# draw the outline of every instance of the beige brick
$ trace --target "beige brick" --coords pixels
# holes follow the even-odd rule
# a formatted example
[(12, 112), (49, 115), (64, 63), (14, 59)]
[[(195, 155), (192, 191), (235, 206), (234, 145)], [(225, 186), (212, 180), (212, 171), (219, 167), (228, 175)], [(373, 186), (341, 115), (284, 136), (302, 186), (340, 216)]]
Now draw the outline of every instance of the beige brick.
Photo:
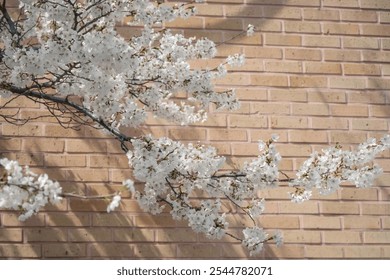
[(304, 229), (341, 229), (341, 221), (339, 217), (332, 217), (320, 216), (314, 215), (316, 216), (308, 215), (304, 215), (302, 219), (302, 224)]
[(321, 233), (318, 231), (313, 231), (293, 230), (283, 230), (283, 240), (285, 244), (290, 243), (295, 243), (312, 244), (316, 244), (321, 243), (322, 238), (321, 237)]
[(317, 36), (319, 35), (312, 36), (308, 35), (303, 37), (303, 41), (302, 45), (306, 47), (312, 47), (317, 48), (315, 47), (328, 48), (340, 48), (341, 46), (341, 41), (339, 37), (329, 36)]
[(341, 65), (338, 63), (333, 63), (315, 62), (309, 62), (305, 63), (305, 71), (306, 73), (319, 74), (341, 74)]
[(282, 202), (278, 203), (279, 213), (294, 214), (317, 214), (319, 213), (319, 209), (318, 204), (316, 201), (310, 201), (303, 203), (297, 204), (299, 203), (293, 203), (290, 201), (286, 202)]
[(51, 258), (70, 258), (85, 257), (86, 255), (86, 245), (84, 244), (69, 243), (61, 244), (50, 243), (46, 244), (43, 244), (43, 253), (44, 257)]
[(67, 171), (67, 180), (71, 181), (94, 182), (105, 182), (109, 181), (109, 175), (107, 170), (99, 169), (73, 169)]
[(289, 104), (281, 103), (274, 103), (264, 102), (262, 103), (253, 103), (251, 109), (252, 113), (256, 114), (265, 115), (269, 115), (269, 114), (273, 115), (277, 114), (278, 115), (285, 115), (290, 113), (290, 106)]
[(313, 34), (317, 34), (321, 33), (321, 26), (319, 23), (305, 22), (289, 21), (285, 21), (284, 24), (285, 32), (290, 33), (302, 33)]
[(317, 87), (322, 88), (327, 86), (327, 77), (311, 76), (290, 76), (290, 86), (293, 87), (298, 87), (302, 88), (311, 87)]
[(269, 33), (265, 34), (265, 44), (271, 46), (301, 46), (302, 44), (302, 37), (298, 35), (291, 35), (271, 34), (267, 34)]
[(209, 139), (213, 141), (247, 141), (248, 138), (246, 130), (242, 130), (220, 129), (218, 130), (214, 129), (209, 131)]
[(390, 28), (389, 26), (379, 25), (374, 24), (376, 25), (366, 24), (368, 25), (362, 25), (362, 35), (367, 36), (387, 37), (389, 37), (390, 35)]
[(204, 26), (204, 19), (200, 17), (190, 17), (192, 18), (185, 19), (179, 18), (172, 22), (167, 22), (163, 25), (168, 28), (173, 28), (179, 26), (183, 28), (203, 28)]
[(355, 130), (378, 130), (387, 131), (388, 129), (388, 123), (386, 120), (358, 119), (353, 119), (352, 122), (352, 129)]
[(287, 245), (287, 244), (281, 247), (277, 247), (276, 245), (266, 244), (264, 247), (265, 253), (264, 251), (265, 257), (265, 258), (270, 259), (281, 259), (285, 258), (292, 259), (304, 259), (305, 254), (303, 246), (291, 245)]
[(295, 6), (306, 6), (319, 7), (320, 5), (320, 0), (290, 0), (287, 2), (284, 0), (247, 0), (246, 3), (263, 5), (266, 4), (276, 5)]
[(346, 61), (357, 62), (361, 61), (361, 55), (360, 51), (342, 50), (324, 50), (324, 60), (327, 61)]
[(191, 128), (193, 129), (169, 129), (168, 132), (168, 137), (175, 140), (177, 139), (184, 140), (205, 140), (206, 138), (206, 130), (204, 129), (195, 129)]
[(348, 216), (344, 216), (343, 219), (343, 227), (346, 229), (379, 229), (381, 226), (381, 221), (379, 217), (372, 217), (356, 216), (350, 215)]
[(70, 229), (68, 230), (69, 240), (71, 242), (108, 242), (113, 240), (112, 233), (111, 229), (107, 228), (97, 228), (79, 229), (73, 228), (75, 229)]
[(256, 47), (249, 47), (249, 46), (244, 48), (244, 51), (245, 57), (249, 58), (253, 57), (258, 58), (275, 59), (279, 59), (282, 58), (283, 54), (282, 49), (278, 48), (273, 48), (275, 47), (270, 48), (262, 47), (264, 48)]
[(263, 8), (263, 14), (265, 18), (272, 18), (291, 19), (301, 19), (302, 17), (301, 13), (301, 9), (298, 8), (286, 7), (282, 9), (278, 7), (267, 7), (267, 6)]
[(359, 26), (358, 24), (346, 23), (340, 24), (342, 23), (324, 23), (323, 26), (323, 31), (325, 34), (338, 35), (358, 35), (360, 31), (359, 30)]
[(108, 258), (106, 257), (113, 258), (129, 258), (134, 257), (134, 246), (131, 244), (122, 243), (118, 244), (108, 243), (93, 243), (88, 246), (90, 256), (96, 258)]
[(29, 228), (31, 229), (25, 229), (24, 232), (24, 237), (27, 242), (63, 242), (67, 241), (67, 231), (64, 229), (43, 228), (35, 229)]
[(279, 151), (283, 158), (284, 157), (307, 157), (311, 154), (312, 150), (311, 146), (306, 144), (289, 144), (287, 145), (280, 145), (278, 148)]
[(251, 83), (251, 77), (250, 75), (240, 74), (233, 74), (233, 73), (223, 78), (219, 78), (215, 80), (215, 83), (221, 85), (250, 85)]
[[(261, 140), (266, 140), (271, 139), (271, 138), (275, 131), (269, 130), (263, 130), (251, 129), (250, 131), (249, 129), (250, 137), (251, 141), (254, 142)], [(279, 137), (278, 142), (287, 142), (288, 140), (288, 136), (287, 131), (283, 130), (284, 131), (280, 130), (276, 131), (276, 133)]]
[(267, 215), (263, 215), (259, 218), (261, 227), (265, 228), (284, 229), (292, 229), (299, 228), (299, 218), (296, 216), (287, 216), (283, 217), (281, 216)]
[(382, 71), (382, 75), (389, 76), (390, 74), (390, 65), (381, 65)]
[(307, 101), (307, 94), (305, 90), (297, 89), (290, 89), (286, 90), (282, 89), (271, 89), (270, 92), (270, 96), (269, 100), (274, 101), (281, 101), (298, 102), (302, 102)]
[(158, 259), (165, 258), (173, 258), (178, 257), (176, 250), (177, 246), (174, 244), (138, 244), (134, 245), (134, 256), (137, 258), (154, 258)]
[(238, 156), (250, 156), (258, 153), (258, 144), (250, 143), (232, 143), (231, 146), (232, 151), (232, 155)]
[(285, 55), (286, 59), (297, 60), (302, 60), (309, 61), (313, 60), (316, 61), (321, 60), (322, 56), (321, 52), (320, 50), (312, 49), (286, 49), (285, 51)]
[(329, 80), (330, 86), (331, 88), (340, 89), (365, 89), (366, 87), (366, 83), (365, 79), (361, 78), (338, 77), (337, 77), (330, 77)]
[(55, 152), (60, 153), (64, 151), (65, 146), (65, 142), (61, 140), (55, 139), (41, 138), (37, 138), (32, 141), (27, 139), (23, 141), (23, 146), (21, 147), (25, 150), (31, 150), (45, 152)]
[(135, 222), (134, 224), (139, 227), (150, 227), (154, 228), (159, 227), (169, 228), (176, 227), (183, 225), (187, 226), (187, 223), (183, 221), (177, 221), (173, 220), (171, 216), (162, 216), (164, 215), (153, 216), (149, 214), (144, 214), (146, 215), (141, 215), (135, 216)]
[(375, 203), (370, 203), (366, 202), (368, 203), (363, 203), (361, 207), (362, 209), (362, 214), (365, 215), (390, 215), (390, 204), (380, 203), (381, 202)]
[(367, 11), (349, 10), (342, 10), (340, 11), (341, 15), (341, 19), (342, 21), (361, 22), (377, 22), (378, 20), (378, 16), (376, 12), (374, 11)]
[(267, 127), (268, 124), (267, 117), (258, 114), (255, 114), (251, 115), (231, 115), (229, 118), (229, 124), (231, 128), (240, 127), (238, 128), (244, 127), (255, 128), (253, 127), (259, 128), (263, 128)]
[(11, 98), (0, 98), (0, 106), (4, 106), (7, 102), (8, 103), (7, 107), (10, 108), (33, 108), (38, 109), (40, 105), (39, 103), (35, 102), (34, 101), (24, 97), (20, 97), (11, 101)]
[(290, 131), (289, 134), (289, 138), (290, 142), (295, 143), (328, 143), (328, 137), (327, 132), (323, 131), (308, 131), (304, 130), (306, 131)]
[(327, 104), (323, 104), (303, 103), (301, 104), (293, 104), (292, 109), (292, 113), (295, 115), (303, 115), (322, 116), (329, 115), (329, 107)]
[(378, 38), (358, 37), (344, 37), (342, 40), (344, 49), (345, 48), (360, 49), (379, 49), (380, 45), (380, 42)]
[(281, 32), (282, 30), (282, 22), (281, 20), (263, 19), (254, 18), (250, 18), (248, 19), (244, 19), (244, 26), (249, 26), (247, 25), (251, 24), (255, 26), (255, 30), (261, 33), (266, 32)]
[(321, 212), (321, 213), (328, 214), (340, 214), (338, 215), (347, 214), (359, 214), (359, 206), (357, 203), (351, 202), (321, 202), (320, 206)]
[(379, 13), (380, 19), (380, 23), (389, 23), (390, 21), (390, 13), (385, 11), (386, 12), (381, 12)]
[[(259, 100), (264, 101), (268, 99), (267, 96), (268, 95), (266, 90), (262, 89), (252, 88), (244, 88), (242, 89), (236, 89), (236, 95), (238, 99), (243, 101), (252, 100), (258, 101)], [(215, 116), (209, 116), (209, 118), (213, 118)]]
[[(222, 5), (212, 4), (197, 4), (199, 5), (195, 5), (197, 11), (197, 15), (202, 16), (223, 16), (224, 14), (223, 6)], [(239, 16), (242, 14), (238, 14)]]
[[(118, 229), (114, 229), (113, 232), (113, 237), (114, 241), (121, 242), (154, 242), (155, 240), (155, 232), (154, 230), (146, 229), (132, 228), (134, 229), (124, 228), (120, 228)], [(177, 240), (173, 240), (176, 241), (177, 243)]]
[(2, 244), (0, 247), (0, 258), (15, 258), (19, 259), (24, 258), (41, 258), (42, 256), (42, 252), (41, 245), (29, 244)]
[(93, 214), (92, 217), (92, 224), (95, 226), (120, 227), (129, 227), (134, 225), (134, 220), (132, 216), (119, 213), (106, 213), (104, 214)]
[(34, 215), (25, 221), (21, 222), (18, 218), (19, 214), (13, 213), (2, 213), (2, 225), (4, 226), (17, 227), (35, 227), (44, 226), (44, 216), (45, 215), (41, 214)]
[(105, 153), (107, 150), (107, 146), (106, 141), (98, 140), (69, 140), (69, 138), (66, 142), (66, 151), (70, 153)]
[(265, 75), (260, 75), (252, 74), (251, 77), (251, 83), (252, 85), (261, 86), (281, 87), (287, 87), (288, 85), (288, 78), (287, 76), (283, 76), (271, 75), (273, 76)]
[(334, 246), (328, 245), (330, 246), (312, 245), (307, 245), (309, 246), (305, 246), (305, 257), (307, 258), (314, 259), (318, 259), (322, 258), (329, 259), (337, 258), (338, 259), (343, 257), (343, 247), (341, 246)]
[(262, 17), (263, 12), (261, 6), (251, 6), (249, 9), (248, 6), (240, 5), (226, 5), (224, 11), (225, 9), (225, 16), (228, 17)]
[(21, 139), (13, 138), (8, 138), (3, 139), (0, 139), (0, 149), (3, 150), (3, 149), (9, 151), (16, 151), (20, 150), (22, 145), (22, 141)]
[(339, 143), (344, 144), (342, 143), (351, 144), (359, 144), (363, 142), (367, 139), (367, 137), (366, 133), (362, 132), (331, 132), (330, 135), (330, 141), (333, 143)]
[(351, 116), (368, 117), (368, 107), (365, 105), (348, 105), (348, 110), (345, 110), (345, 106), (344, 105), (340, 105), (334, 104), (335, 105), (330, 105), (330, 114), (333, 116)]
[(85, 167), (86, 165), (86, 157), (82, 155), (67, 155), (49, 154), (45, 154), (44, 157), (45, 165), (47, 166), (62, 167)]
[(350, 0), (346, 1), (342, 0), (324, 0), (323, 3), (323, 4), (326, 8), (327, 6), (331, 7), (335, 7), (352, 8), (359, 8), (359, 1), (357, 0)]
[(361, 8), (366, 9), (390, 9), (390, 3), (386, 0), (361, 0)]
[(355, 200), (359, 201), (370, 200), (378, 200), (378, 190), (374, 189), (375, 188), (363, 189), (359, 189), (354, 187), (350, 188), (349, 188), (344, 187), (341, 191), (341, 199), (346, 200)]
[(381, 247), (379, 246), (349, 246), (344, 248), (344, 257), (350, 259), (368, 259), (372, 258), (376, 259), (381, 258), (382, 254), (381, 253)]
[(0, 231), (0, 242), (12, 243), (17, 242), (21, 243), (23, 241), (23, 237), (22, 230), (20, 229), (15, 229), (1, 228)]
[(86, 227), (91, 225), (90, 219), (90, 215), (86, 213), (75, 213), (77, 214), (69, 213), (48, 213), (47, 212), (45, 222), (46, 220), (46, 226), (53, 227), (73, 227), (82, 226)]
[(329, 117), (330, 118), (324, 117), (313, 117), (312, 119), (311, 117), (312, 128), (315, 129), (332, 129), (345, 130), (349, 128), (349, 123), (347, 119), (343, 118), (339, 118)]
[(325, 243), (338, 244), (353, 244), (362, 243), (363, 241), (362, 234), (359, 232), (350, 232), (345, 231), (341, 234), (337, 231), (325, 231), (323, 235), (324, 241)]
[[(353, 103), (374, 104), (381, 104), (385, 102), (385, 97), (383, 93), (382, 92), (370, 91), (364, 91), (358, 92), (354, 91), (348, 93), (348, 99), (349, 103)], [(356, 105), (352, 105), (353, 110), (354, 111), (358, 112), (364, 110), (363, 107), (357, 107), (356, 110), (353, 106), (355, 106)]]
[(301, 62), (297, 62), (277, 61), (266, 61), (265, 64), (265, 70), (268, 72), (290, 73), (301, 73), (303, 68)]
[(383, 232), (374, 231), (370, 232), (365, 232), (364, 235), (364, 241), (365, 243), (374, 244), (383, 244), (390, 243), (390, 232)]
[(271, 128), (307, 128), (308, 126), (308, 121), (306, 117), (299, 117), (281, 116), (272, 116), (271, 119)]
[(176, 242), (174, 243), (181, 242), (197, 242), (198, 238), (198, 234), (191, 229), (187, 228), (182, 228), (178, 229), (166, 229), (158, 230), (157, 233), (157, 241), (160, 242)]
[(44, 136), (53, 137), (64, 137), (66, 136), (68, 138), (73, 137), (71, 138), (81, 137), (84, 135), (83, 131), (79, 131), (70, 129), (66, 129), (58, 125), (46, 125), (44, 128)]
[(344, 64), (343, 67), (345, 75), (360, 75), (364, 76), (379, 75), (381, 74), (381, 70), (379, 65), (369, 64)]
[[(383, 217), (381, 218), (382, 224), (382, 228), (385, 229), (390, 229), (390, 217)], [(380, 227), (380, 223), (379, 222), (379, 226), (378, 228)], [(378, 217), (377, 219), (379, 219)]]
[(308, 92), (308, 99), (309, 103), (312, 102), (331, 103), (346, 103), (347, 100), (346, 95), (344, 92), (336, 91), (326, 91), (328, 90), (321, 91), (317, 90), (312, 92)]
[(367, 88), (372, 89), (380, 89), (384, 90), (386, 89), (390, 89), (390, 79), (388, 78), (372, 78), (370, 77), (367, 82)]
[(390, 118), (390, 111), (388, 110), (388, 106), (384, 105), (385, 106), (377, 105), (373, 105), (375, 106), (370, 106), (370, 115), (372, 115), (374, 117), (381, 117)]
[(329, 21), (338, 21), (340, 18), (339, 11), (335, 10), (331, 10), (321, 9), (322, 10), (314, 9), (304, 9), (303, 12), (303, 16), (304, 20), (310, 20)]
[(389, 259), (390, 257), (390, 246), (382, 246), (383, 250), (383, 254), (382, 259)]
[(376, 51), (364, 50), (362, 51), (363, 61), (368, 62), (380, 62), (378, 63), (390, 62), (390, 52), (388, 51)]
[(241, 19), (235, 19), (231, 18), (227, 19), (215, 18), (207, 17), (209, 18), (205, 18), (205, 25), (206, 29), (211, 29), (230, 30), (243, 30), (243, 23)]

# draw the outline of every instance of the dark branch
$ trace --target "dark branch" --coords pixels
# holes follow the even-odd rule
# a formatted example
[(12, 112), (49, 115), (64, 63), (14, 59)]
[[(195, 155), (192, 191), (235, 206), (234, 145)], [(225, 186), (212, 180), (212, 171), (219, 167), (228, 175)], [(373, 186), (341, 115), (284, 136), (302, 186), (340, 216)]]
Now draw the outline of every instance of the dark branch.
[[(115, 129), (108, 124), (102, 119), (94, 115), (91, 111), (84, 107), (70, 100), (68, 96), (64, 98), (28, 89), (16, 87), (8, 84), (2, 83), (0, 87), (20, 96), (24, 96), (28, 98), (37, 100), (46, 106), (52, 114), (52, 115), (57, 116), (53, 112), (53, 107), (48, 105), (47, 102), (41, 102), (46, 101), (51, 102), (59, 106), (60, 105), (64, 106), (64, 109), (67, 110), (73, 109), (77, 114), (85, 116), (85, 117), (98, 125), (113, 135), (116, 139), (120, 141), (122, 150), (126, 152), (129, 150), (124, 143), (129, 142), (135, 138), (126, 136), (119, 131)], [(57, 109), (57, 110), (61, 110), (58, 106)]]

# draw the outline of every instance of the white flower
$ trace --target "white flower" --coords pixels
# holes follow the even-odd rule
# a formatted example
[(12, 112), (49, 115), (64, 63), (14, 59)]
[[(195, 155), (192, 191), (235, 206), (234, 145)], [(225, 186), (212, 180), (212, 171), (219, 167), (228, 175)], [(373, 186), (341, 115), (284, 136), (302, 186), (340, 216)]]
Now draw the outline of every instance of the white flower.
[(126, 180), (122, 182), (124, 183), (122, 183), (130, 192), (130, 193), (134, 194), (135, 192), (134, 181), (129, 179)]
[(281, 231), (277, 231), (273, 237), (273, 239), (278, 247), (282, 246), (283, 244), (283, 236)]
[(118, 207), (121, 200), (121, 196), (119, 195), (115, 195), (110, 203), (107, 207), (107, 213), (109, 213)]
[(252, 24), (248, 24), (246, 32), (247, 36), (253, 36), (255, 31), (255, 28)]
[(309, 200), (313, 192), (305, 190), (298, 188), (297, 187), (295, 192), (289, 192), (291, 199), (291, 201), (297, 203), (301, 203), (305, 201)]

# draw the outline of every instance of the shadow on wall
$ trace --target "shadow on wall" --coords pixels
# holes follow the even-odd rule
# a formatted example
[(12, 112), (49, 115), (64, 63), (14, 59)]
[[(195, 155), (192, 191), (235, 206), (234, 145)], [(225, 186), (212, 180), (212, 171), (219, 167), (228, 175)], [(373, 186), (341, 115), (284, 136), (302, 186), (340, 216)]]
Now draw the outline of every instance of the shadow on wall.
[[(124, 259), (199, 258), (203, 259), (220, 258), (249, 258), (248, 254), (241, 244), (227, 237), (220, 241), (208, 240), (202, 235), (196, 234), (183, 223), (173, 221), (167, 213), (157, 216), (142, 213), (135, 201), (126, 194), (118, 211), (110, 214), (105, 213), (107, 201), (66, 200), (58, 206), (50, 207), (24, 223), (17, 222), (17, 215), (13, 212), (1, 211), (1, 224), (6, 236), (4, 241), (0, 232), (0, 242), (7, 242), (0, 247), (0, 258), (45, 258)], [(0, 140), (0, 151), (5, 151), (2, 156), (14, 157), (59, 180), (67, 191), (82, 194), (92, 195), (109, 193), (120, 190), (120, 180), (115, 179), (113, 174), (118, 174), (118, 178), (132, 174), (117, 158), (126, 158), (115, 141), (98, 132), (89, 130), (73, 131), (65, 130), (53, 123), (49, 123), (45, 126), (37, 122), (26, 128), (11, 128), (7, 125), (8, 132), (4, 134), (5, 129), (3, 124), (3, 134)], [(259, 32), (267, 23), (267, 18), (271, 18), (280, 11), (288, 1), (275, 0), (261, 20), (256, 19), (254, 6), (246, 5), (238, 5), (237, 14), (223, 20), (211, 17), (206, 30), (215, 30), (215, 38), (217, 42), (221, 39), (225, 41), (230, 39), (219, 35), (220, 29), (227, 30), (226, 34), (234, 34), (240, 30), (229, 30), (228, 26), (245, 14), (253, 17)], [(303, 246), (288, 246), (276, 249), (271, 243), (258, 258), (274, 259), (275, 258), (294, 257), (295, 251), (302, 252)], [(169, 130), (165, 127), (161, 128), (155, 119), (150, 128), (142, 128), (142, 133), (153, 133), (159, 136), (171, 134), (172, 138), (180, 139), (185, 138), (184, 132)], [(189, 36), (197, 34), (198, 29), (185, 29), (184, 33)], [(49, 138), (43, 133), (49, 126), (52, 131)], [(200, 137), (195, 129), (192, 138)], [(65, 135), (69, 137), (66, 143), (61, 139)], [(240, 44), (239, 37), (232, 44)], [(241, 226), (237, 225), (235, 230), (239, 230)], [(328, 102), (323, 96), (323, 103)], [(245, 23), (241, 26), (245, 30)], [(107, 159), (109, 153), (112, 158)], [(387, 95), (387, 103), (390, 99)]]

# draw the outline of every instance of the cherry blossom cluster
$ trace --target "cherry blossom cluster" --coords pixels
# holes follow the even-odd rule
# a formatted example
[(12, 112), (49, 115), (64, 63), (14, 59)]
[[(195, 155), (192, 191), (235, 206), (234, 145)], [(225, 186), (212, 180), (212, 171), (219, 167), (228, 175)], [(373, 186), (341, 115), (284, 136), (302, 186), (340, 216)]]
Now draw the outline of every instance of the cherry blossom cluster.
[(296, 178), (290, 182), (290, 185), (296, 187), (296, 191), (290, 194), (293, 202), (302, 202), (309, 199), (312, 193), (312, 189), (318, 190), (320, 194), (327, 195), (333, 193), (339, 189), (341, 184), (345, 182), (349, 182), (355, 185), (359, 188), (366, 188), (372, 186), (376, 178), (382, 173), (382, 169), (377, 165), (371, 163), (377, 155), (390, 148), (390, 135), (386, 135), (378, 141), (373, 138), (369, 139), (364, 143), (360, 144), (356, 151), (342, 150), (340, 146), (333, 147), (323, 150), (322, 153), (314, 152), (309, 159), (305, 161), (296, 174)]
[(9, 160), (3, 157), (0, 161), (0, 171), (2, 175), (0, 182), (0, 208), (22, 211), (19, 217), (19, 220), (23, 221), (30, 217), (37, 212), (48, 203), (57, 204), (62, 198), (61, 196), (62, 190), (58, 182), (55, 182), (49, 179), (47, 174), (37, 175), (30, 171), (29, 167), (22, 168), (17, 161)]
[[(132, 141), (133, 150), (128, 152), (129, 163), (133, 170), (133, 177), (144, 184), (142, 191), (136, 190), (133, 183), (129, 180), (123, 183), (133, 192), (141, 207), (152, 214), (160, 214), (167, 205), (174, 220), (187, 220), (190, 227), (196, 232), (203, 232), (210, 238), (220, 239), (226, 234), (232, 235), (229, 231), (229, 225), (226, 219), (228, 213), (223, 211), (222, 206), (224, 202), (232, 203), (251, 218), (254, 224), (253, 228), (249, 227), (244, 230), (242, 237), (233, 236), (251, 251), (258, 252), (265, 241), (275, 239), (280, 244), (280, 235), (275, 235), (268, 237), (268, 233), (259, 228), (255, 219), (264, 211), (265, 207), (263, 198), (258, 197), (258, 192), (263, 189), (277, 186), (279, 173), (278, 166), (281, 156), (276, 150), (274, 143), (278, 137), (273, 138), (266, 143), (260, 141), (259, 146), (260, 155), (251, 162), (245, 163), (242, 171), (231, 173), (219, 172), (225, 161), (224, 157), (218, 156), (214, 148), (191, 144), (185, 145), (167, 138), (160, 138), (156, 139), (149, 135)], [(252, 234), (262, 232), (261, 236), (255, 238)], [(259, 244), (254, 244), (252, 240), (257, 240)], [(202, 199), (198, 197), (205, 197), (208, 199)]]
[[(12, 27), (0, 29), (0, 44), (3, 58), (0, 64), (5, 66), (0, 77), (0, 84), (38, 90), (55, 89), (57, 94), (63, 96), (77, 95), (83, 101), (82, 105), (94, 115), (117, 129), (123, 126), (134, 127), (141, 125), (146, 119), (148, 113), (181, 124), (187, 124), (206, 120), (206, 109), (210, 102), (220, 109), (237, 109), (238, 105), (233, 89), (218, 93), (214, 90), (212, 80), (226, 74), (226, 64), (235, 65), (243, 62), (243, 56), (230, 57), (216, 69), (191, 69), (189, 61), (195, 59), (208, 59), (216, 56), (216, 45), (206, 38), (187, 38), (182, 35), (163, 28), (162, 23), (172, 21), (179, 17), (186, 18), (194, 14), (195, 10), (190, 4), (160, 5), (155, 1), (131, 0), (98, 1), (94, 0), (78, 1), (46, 0), (20, 0), (20, 6), (27, 19), (18, 22)], [(119, 35), (115, 27), (118, 22), (125, 22), (141, 29), (140, 34), (127, 39)], [(175, 96), (184, 92), (189, 96), (187, 101), (178, 102), (174, 100)], [(0, 92), (3, 96), (8, 95), (4, 85)]]

